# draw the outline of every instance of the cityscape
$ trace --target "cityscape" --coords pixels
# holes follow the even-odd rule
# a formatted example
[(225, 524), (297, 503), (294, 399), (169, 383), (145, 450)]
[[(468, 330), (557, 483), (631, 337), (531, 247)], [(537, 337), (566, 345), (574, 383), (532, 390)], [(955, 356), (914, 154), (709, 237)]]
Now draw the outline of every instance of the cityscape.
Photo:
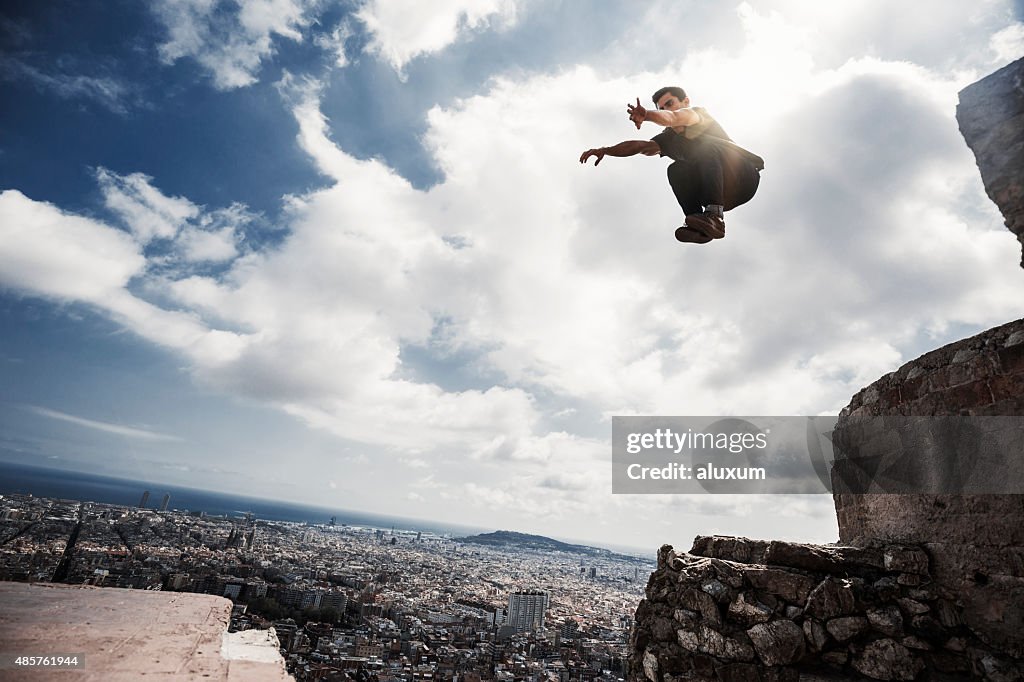
[(655, 561), (506, 531), (464, 538), (420, 531), (339, 524), (334, 518), (322, 524), (270, 521), (248, 514), (233, 516), (169, 509), (170, 495), (152, 500), (145, 490), (137, 506), (55, 499), (24, 494), (0, 495), (0, 581), (55, 582), (117, 588), (203, 593), (227, 597), (233, 604), (230, 631), (274, 628), (288, 672), (298, 680), (376, 680), (380, 682), (411, 682), (415, 680), (619, 680), (625, 678), (628, 641), (633, 618)]
[[(59, 680), (69, 657), (84, 677), (107, 682), (142, 678), (274, 682), (762, 682), (800, 679), (1024, 680), (1024, 526), (1017, 496), (859, 495), (827, 482), (905, 483), (908, 442), (922, 445), (924, 479), (1008, 477), (997, 458), (885, 431), (830, 476), (827, 440), (806, 427), (820, 417), (1024, 415), (1019, 243), (1024, 241), (1024, 0), (825, 3), (394, 0), (11, 1), (0, 11), (0, 679)], [(614, 430), (615, 420), (793, 418), (802, 424), (797, 455), (777, 475), (748, 453), (703, 447), (685, 431)], [(669, 435), (687, 461), (654, 461)], [(652, 486), (694, 478), (692, 492)]]

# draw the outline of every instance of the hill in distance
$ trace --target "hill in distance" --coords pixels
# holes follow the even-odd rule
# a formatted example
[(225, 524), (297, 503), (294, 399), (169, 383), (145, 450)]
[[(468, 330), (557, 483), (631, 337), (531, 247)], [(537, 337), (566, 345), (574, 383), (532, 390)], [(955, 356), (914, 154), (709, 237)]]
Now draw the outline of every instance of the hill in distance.
[(456, 542), (506, 548), (529, 549), (543, 551), (557, 551), (594, 557), (599, 557), (632, 561), (637, 561), (638, 557), (619, 554), (606, 549), (562, 542), (548, 537), (509, 531), (500, 530), (495, 532), (459, 538), (455, 538)]

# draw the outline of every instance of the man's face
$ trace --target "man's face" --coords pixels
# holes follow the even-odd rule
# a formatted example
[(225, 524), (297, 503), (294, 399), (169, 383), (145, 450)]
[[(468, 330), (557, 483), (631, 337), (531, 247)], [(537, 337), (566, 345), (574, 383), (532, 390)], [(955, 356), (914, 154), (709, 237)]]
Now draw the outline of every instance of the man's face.
[(689, 106), (689, 98), (687, 97), (680, 101), (673, 93), (667, 93), (661, 96), (656, 104), (657, 108), (660, 110), (675, 111)]

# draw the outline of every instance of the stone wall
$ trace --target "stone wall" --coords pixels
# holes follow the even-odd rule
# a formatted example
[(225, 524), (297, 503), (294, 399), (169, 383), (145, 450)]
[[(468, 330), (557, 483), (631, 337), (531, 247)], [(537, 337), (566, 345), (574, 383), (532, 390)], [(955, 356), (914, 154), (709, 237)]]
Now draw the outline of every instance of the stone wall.
[[(986, 641), (1013, 656), (1024, 657), (1024, 495), (937, 495), (835, 494), (840, 542), (858, 546), (878, 542), (917, 543), (932, 557), (932, 572), (941, 593), (961, 605), (966, 623)], [(962, 415), (969, 416), (1024, 415), (1024, 320), (1018, 320), (923, 355), (857, 393), (841, 414), (836, 427), (836, 438), (841, 440), (844, 429), (862, 419), (890, 415)]]
[(931, 575), (929, 554), (920, 546), (885, 544), (869, 547), (819, 546), (718, 537), (698, 537), (689, 553), (677, 554), (668, 544), (660, 550), (657, 570), (651, 576), (631, 639), (630, 682), (722, 681), (727, 682), (845, 680), (960, 680), (973, 678), (1003, 682), (1024, 679), (1024, 664), (985, 642), (964, 623), (962, 607), (939, 590)]
[(1024, 246), (1024, 138), (1024, 59), (1020, 59), (961, 91), (957, 117), (961, 131), (968, 145), (975, 154), (987, 193), (1002, 211), (1006, 225)]
[[(689, 553), (675, 553), (670, 546), (663, 547), (638, 612), (631, 644), (630, 682), (662, 682), (714, 680), (1024, 680), (1024, 495), (836, 494), (841, 546), (819, 546), (730, 538), (698, 538)], [(1024, 320), (1018, 320), (923, 355), (857, 393), (841, 414), (833, 438), (840, 442), (851, 425), (888, 415), (961, 415), (965, 416), (1024, 415)]]

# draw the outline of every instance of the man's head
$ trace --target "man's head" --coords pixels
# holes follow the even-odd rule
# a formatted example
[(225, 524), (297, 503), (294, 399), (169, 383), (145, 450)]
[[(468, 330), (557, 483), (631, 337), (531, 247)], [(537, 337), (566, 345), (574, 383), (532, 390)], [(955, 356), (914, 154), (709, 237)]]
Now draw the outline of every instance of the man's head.
[(682, 88), (674, 86), (668, 86), (657, 90), (652, 97), (652, 99), (658, 109), (673, 111), (689, 106), (689, 100), (685, 92)]

